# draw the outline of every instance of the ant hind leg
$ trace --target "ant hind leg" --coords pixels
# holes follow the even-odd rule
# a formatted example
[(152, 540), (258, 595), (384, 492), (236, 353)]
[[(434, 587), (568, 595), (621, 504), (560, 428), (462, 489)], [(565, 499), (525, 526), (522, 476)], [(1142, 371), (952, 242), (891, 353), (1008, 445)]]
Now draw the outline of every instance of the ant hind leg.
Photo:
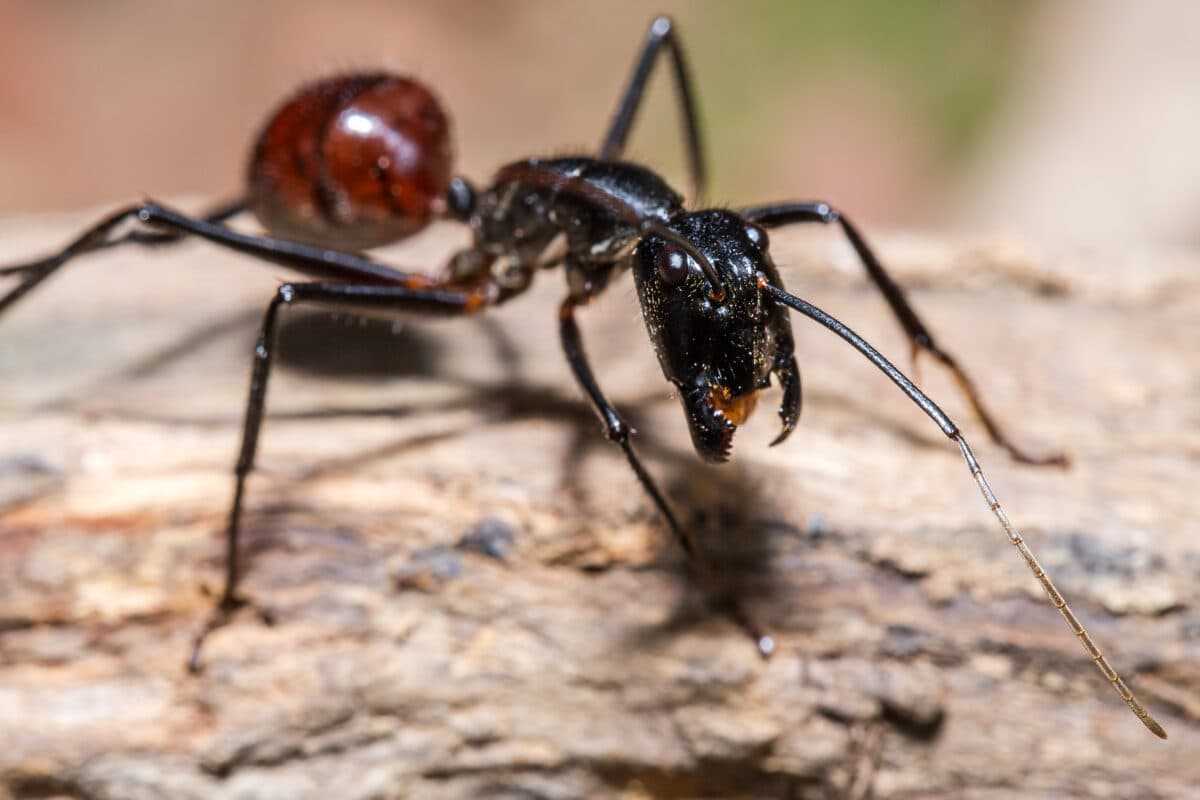
[(707, 171), (692, 81), (685, 56), (671, 19), (660, 15), (652, 21), (647, 33), (645, 42), (636, 60), (628, 83), (623, 93), (598, 154), (600, 160), (612, 160), (620, 157), (642, 101), (645, 88), (658, 56), (665, 48), (670, 57), (681, 115), (693, 192), (696, 198), (702, 197), (706, 191)]
[[(159, 231), (134, 230), (115, 238), (110, 238), (110, 234), (123, 223), (136, 217), (140, 207), (134, 205), (115, 212), (88, 229), (59, 252), (51, 256), (32, 261), (0, 268), (0, 277), (14, 275), (23, 276), (18, 284), (0, 297), (0, 315), (75, 257), (127, 244), (135, 244), (151, 247), (182, 241), (186, 232), (181, 230)], [(246, 210), (245, 200), (237, 199), (222, 204), (209, 211), (201, 221), (216, 226)]]

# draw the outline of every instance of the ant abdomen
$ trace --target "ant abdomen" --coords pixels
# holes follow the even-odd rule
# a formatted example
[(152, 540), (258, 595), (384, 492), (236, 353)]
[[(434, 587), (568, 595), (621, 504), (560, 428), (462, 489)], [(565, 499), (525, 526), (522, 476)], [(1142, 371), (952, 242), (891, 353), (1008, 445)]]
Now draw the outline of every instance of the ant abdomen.
[(267, 122), (256, 143), (248, 171), (248, 206), (272, 235), (357, 251), (387, 244), (416, 233), (443, 211), (452, 167), (449, 119), (432, 93), (417, 81), (385, 73), (340, 75), (308, 84), (286, 102)]

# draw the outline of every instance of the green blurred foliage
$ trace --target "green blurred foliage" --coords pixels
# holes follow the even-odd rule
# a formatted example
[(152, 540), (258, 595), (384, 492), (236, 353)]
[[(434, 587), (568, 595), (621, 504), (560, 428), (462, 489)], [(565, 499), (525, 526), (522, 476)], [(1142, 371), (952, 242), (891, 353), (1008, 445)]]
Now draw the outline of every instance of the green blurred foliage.
[[(759, 0), (750, 3), (726, 4), (724, 10), (742, 24), (741, 41), (771, 51), (779, 71), (754, 77), (764, 83), (817, 81), (836, 77), (836, 71), (848, 61), (886, 73), (920, 102), (913, 112), (929, 120), (939, 135), (939, 150), (952, 160), (964, 156), (998, 111), (1020, 26), (1031, 4), (1028, 0), (978, 0), (971, 2), (945, 2), (941, 0), (869, 0), (857, 2)], [(736, 85), (726, 85), (725, 89), (736, 96)]]
[[(982, 0), (966, 2), (862, 0), (855, 2), (756, 0), (752, 2), (704, 4), (704, 12), (688, 19), (684, 32), (689, 50), (700, 71), (702, 106), (716, 159), (716, 189), (740, 195), (747, 176), (757, 179), (756, 156), (737, 154), (749, 146), (779, 150), (789, 135), (785, 127), (803, 124), (806, 108), (779, 108), (781, 98), (803, 98), (807, 93), (827, 101), (830, 92), (851, 91), (866, 80), (895, 100), (910, 123), (927, 140), (928, 160), (937, 170), (927, 177), (935, 182), (962, 167), (1002, 108), (1021, 31), (1032, 7), (1030, 0)], [(811, 114), (823, 113), (818, 103)]]

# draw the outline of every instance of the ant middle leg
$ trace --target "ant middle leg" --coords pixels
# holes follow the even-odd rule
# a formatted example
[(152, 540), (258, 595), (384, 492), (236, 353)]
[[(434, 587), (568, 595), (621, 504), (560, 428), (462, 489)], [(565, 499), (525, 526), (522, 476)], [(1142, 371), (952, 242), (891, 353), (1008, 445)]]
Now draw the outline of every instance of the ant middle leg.
[[(272, 364), (278, 314), (281, 306), (299, 303), (334, 306), (340, 310), (381, 311), (412, 314), (454, 316), (474, 313), (495, 302), (496, 294), (486, 285), (475, 290), (415, 289), (402, 286), (338, 283), (287, 283), (280, 286), (266, 309), (255, 350), (241, 444), (234, 471), (235, 485), (227, 523), (224, 587), (211, 614), (194, 640), (187, 666), (192, 673), (200, 671), (200, 652), (208, 636), (228, 623), (236, 611), (249, 603), (238, 591), (241, 572), (239, 565), (239, 539), (246, 480), (253, 469), (264, 415), (267, 388)], [(265, 619), (270, 617), (260, 609), (259, 614)]]
[(909, 339), (914, 362), (922, 352), (927, 353), (949, 371), (993, 442), (1008, 452), (1015, 461), (1031, 465), (1069, 467), (1069, 457), (1064, 453), (1057, 452), (1043, 455), (1031, 454), (1014, 442), (1001, 426), (998, 420), (986, 406), (976, 385), (955, 358), (937, 344), (932, 334), (910, 304), (903, 290), (886, 271), (859, 231), (845, 215), (825, 202), (808, 202), (765, 205), (742, 210), (742, 214), (750, 221), (769, 228), (798, 223), (838, 224), (857, 254), (870, 279), (879, 290)]
[(675, 31), (673, 21), (668, 16), (659, 16), (652, 21), (647, 33), (645, 42), (636, 60), (628, 84), (622, 94), (612, 121), (597, 156), (604, 161), (620, 158), (640, 105), (648, 79), (659, 55), (665, 47), (670, 56), (681, 115), (693, 192), (697, 199), (705, 194), (707, 183), (707, 172), (695, 98), (692, 87), (692, 81), (682, 46)]
[[(579, 329), (574, 316), (575, 309), (586, 300), (568, 296), (560, 306), (560, 338), (567, 360), (578, 383), (584, 390), (602, 422), (606, 437), (620, 447), (636, 477), (663, 517), (675, 539), (685, 554), (692, 569), (709, 588), (720, 588), (711, 567), (705, 559), (698, 542), (690, 529), (680, 524), (669, 503), (633, 449), (630, 439), (633, 432), (617, 410), (606, 398), (595, 379), (584, 349)], [(735, 598), (726, 598), (729, 612), (736, 622), (753, 640), (762, 657), (766, 658), (773, 654), (776, 646), (774, 639), (762, 629)]]

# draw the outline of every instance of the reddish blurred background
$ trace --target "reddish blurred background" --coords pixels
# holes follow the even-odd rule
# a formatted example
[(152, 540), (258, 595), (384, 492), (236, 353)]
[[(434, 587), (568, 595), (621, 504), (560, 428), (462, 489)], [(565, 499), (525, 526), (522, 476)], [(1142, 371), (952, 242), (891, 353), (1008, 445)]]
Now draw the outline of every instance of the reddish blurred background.
[[(875, 225), (957, 226), (1043, 238), (1200, 244), (1200, 49), (1200, 5), (1186, 0), (1033, 3), (1013, 0), (874, 2), (675, 2), (333, 3), (304, 1), (149, 3), (130, 0), (79, 3), (0, 1), (0, 213), (69, 209), (153, 196), (227, 196), (238, 189), (249, 143), (268, 111), (299, 84), (334, 71), (381, 66), (418, 75), (439, 92), (455, 119), (461, 170), (479, 179), (515, 157), (596, 146), (651, 15), (660, 10), (676, 16), (695, 72), (713, 169), (712, 201), (732, 203), (799, 197), (829, 199)], [(632, 157), (648, 161), (683, 186), (675, 107), (661, 78), (634, 136)]]

